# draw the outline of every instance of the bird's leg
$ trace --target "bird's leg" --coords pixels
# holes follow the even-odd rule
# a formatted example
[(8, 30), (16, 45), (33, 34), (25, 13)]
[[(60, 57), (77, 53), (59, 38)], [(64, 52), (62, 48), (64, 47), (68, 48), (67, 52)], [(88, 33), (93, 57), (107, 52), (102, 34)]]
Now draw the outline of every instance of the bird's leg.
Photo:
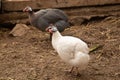
[(70, 71), (70, 73), (72, 73), (74, 68), (74, 66), (73, 66)]
[(75, 67), (73, 66), (70, 71), (70, 74), (71, 72), (72, 74), (74, 67), (76, 71), (75, 75), (77, 76), (81, 76), (79, 72), (79, 71), (78, 67)]
[(77, 76), (81, 76), (79, 72), (78, 66), (77, 68), (76, 66), (76, 72), (77, 70), (76, 74)]
[(77, 76), (79, 73), (78, 66), (77, 68), (76, 66)]

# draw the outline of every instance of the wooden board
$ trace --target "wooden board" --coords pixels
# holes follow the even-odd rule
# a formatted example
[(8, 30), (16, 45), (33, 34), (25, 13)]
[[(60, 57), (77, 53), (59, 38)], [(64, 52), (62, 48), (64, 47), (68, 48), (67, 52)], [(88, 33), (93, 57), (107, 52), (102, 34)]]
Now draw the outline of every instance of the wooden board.
[[(74, 18), (77, 16), (78, 17), (79, 16), (81, 18), (89, 19), (89, 18), (97, 16), (115, 16), (113, 15), (118, 16), (120, 16), (120, 5), (112, 5), (110, 6), (104, 6), (100, 7), (102, 6), (96, 7), (88, 7), (76, 8), (72, 9), (74, 8), (70, 9), (72, 8), (66, 9), (61, 9), (66, 12), (64, 13), (67, 13), (68, 16)], [(26, 13), (20, 12), (11, 12), (9, 13), (0, 14), (0, 23), (9, 23), (7, 22), (16, 23), (27, 23), (25, 22), (29, 20), (25, 20), (28, 19), (28, 15)]]
[(49, 8), (65, 8), (69, 7), (67, 8), (71, 7), (75, 7), (88, 6), (102, 5), (113, 4), (120, 4), (120, 0), (32, 0), (28, 1), (3, 1), (2, 4), (2, 10), (7, 11), (19, 11), (23, 10), (24, 7), (29, 6), (30, 6), (34, 9)]
[(1, 10), (1, 0), (0, 1), (0, 12)]

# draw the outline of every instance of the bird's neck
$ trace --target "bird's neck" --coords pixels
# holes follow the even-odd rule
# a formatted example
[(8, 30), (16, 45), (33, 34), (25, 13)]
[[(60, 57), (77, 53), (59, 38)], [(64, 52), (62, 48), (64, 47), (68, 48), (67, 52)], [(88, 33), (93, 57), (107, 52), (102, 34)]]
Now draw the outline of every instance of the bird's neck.
[(34, 12), (32, 11), (28, 13), (29, 15), (30, 23), (35, 26), (36, 24), (35, 20), (36, 22), (37, 20), (35, 19), (39, 19), (37, 18), (36, 17), (36, 16)]
[(29, 15), (33, 15), (34, 13), (34, 11), (30, 11), (29, 13), (28, 11)]
[(52, 35), (52, 39), (54, 40), (58, 39), (62, 37), (61, 33), (58, 31), (54, 32)]
[(29, 17), (31, 17), (35, 16), (35, 13), (32, 11), (28, 13), (29, 15)]

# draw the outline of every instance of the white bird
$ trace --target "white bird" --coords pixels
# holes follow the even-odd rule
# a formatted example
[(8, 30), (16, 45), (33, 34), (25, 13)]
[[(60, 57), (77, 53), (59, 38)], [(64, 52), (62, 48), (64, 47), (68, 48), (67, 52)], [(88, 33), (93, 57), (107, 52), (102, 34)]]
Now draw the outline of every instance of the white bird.
[(46, 31), (47, 31), (53, 34), (52, 37), (52, 45), (53, 47), (57, 52), (62, 60), (67, 63), (71, 65), (72, 67), (71, 71), (69, 72), (72, 72), (74, 67), (79, 68), (81, 69), (79, 70), (84, 70), (87, 66), (89, 62), (90, 58), (89, 54), (87, 53), (89, 53), (89, 49), (87, 44), (85, 42), (78, 38), (70, 36), (62, 36), (60, 32), (58, 30), (54, 25), (50, 25), (47, 29), (46, 27)]

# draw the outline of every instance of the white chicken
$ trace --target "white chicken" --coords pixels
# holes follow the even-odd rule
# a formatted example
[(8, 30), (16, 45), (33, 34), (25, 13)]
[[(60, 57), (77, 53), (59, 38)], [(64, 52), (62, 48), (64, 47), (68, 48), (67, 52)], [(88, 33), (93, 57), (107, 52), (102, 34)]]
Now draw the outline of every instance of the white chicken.
[(47, 31), (53, 34), (52, 37), (52, 45), (53, 47), (57, 52), (62, 60), (67, 63), (71, 65), (72, 66), (73, 66), (70, 72), (72, 72), (74, 67), (79, 68), (81, 69), (79, 70), (84, 70), (86, 67), (90, 59), (90, 57), (88, 53), (89, 53), (89, 49), (86, 43), (80, 39), (75, 37), (69, 36), (62, 36), (55, 26), (54, 25), (50, 25), (47, 29), (46, 27), (46, 31)]

